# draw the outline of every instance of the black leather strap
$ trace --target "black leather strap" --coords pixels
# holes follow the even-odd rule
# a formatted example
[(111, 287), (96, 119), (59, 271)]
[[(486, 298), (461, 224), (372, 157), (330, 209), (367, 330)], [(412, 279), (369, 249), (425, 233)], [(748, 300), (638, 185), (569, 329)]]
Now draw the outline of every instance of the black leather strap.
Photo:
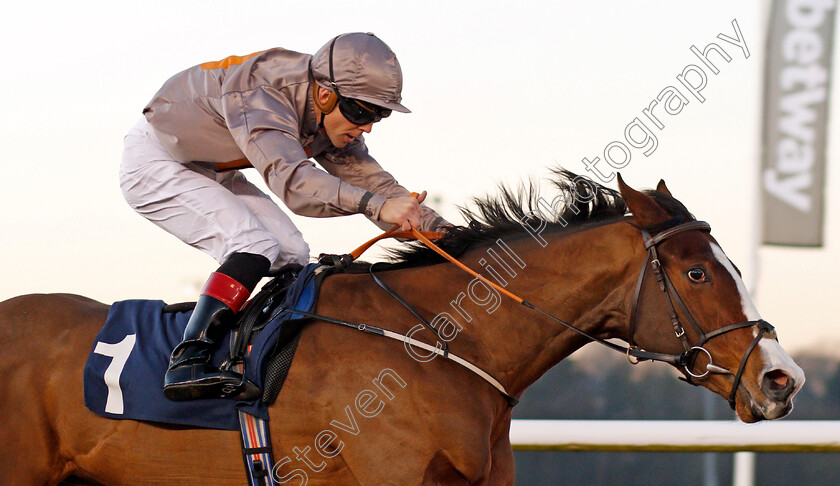
[(634, 292), (633, 302), (634, 304), (630, 314), (630, 319), (628, 329), (628, 337), (627, 342), (632, 347), (636, 346), (634, 339), (636, 324), (638, 320), (638, 316), (640, 305), (641, 292), (646, 275), (649, 261), (646, 259), (642, 266)]
[(447, 357), (449, 353), (449, 345), (448, 341), (442, 338), (438, 330), (421, 314), (417, 310), (398, 294), (394, 291), (375, 275), (375, 270), (376, 262), (369, 267), (369, 273), (375, 282), (384, 290), (416, 317), (444, 343), (444, 357)]
[(374, 193), (367, 191), (360, 200), (358, 207), (358, 213), (366, 214), (367, 206), (370, 200), (374, 195)]
[(738, 369), (734, 377), (733, 384), (728, 400), (730, 406), (734, 411), (736, 404), (736, 400), (737, 390), (739, 389), (741, 378), (745, 368), (748, 359), (754, 349), (767, 332), (773, 329), (771, 325), (765, 321), (762, 320), (758, 322), (759, 331), (757, 335), (751, 343), (745, 352)]
[(646, 249), (648, 249), (667, 239), (668, 239), (681, 232), (693, 230), (710, 231), (710, 225), (704, 221), (693, 221), (684, 223), (663, 231), (648, 239), (646, 239), (645, 244)]

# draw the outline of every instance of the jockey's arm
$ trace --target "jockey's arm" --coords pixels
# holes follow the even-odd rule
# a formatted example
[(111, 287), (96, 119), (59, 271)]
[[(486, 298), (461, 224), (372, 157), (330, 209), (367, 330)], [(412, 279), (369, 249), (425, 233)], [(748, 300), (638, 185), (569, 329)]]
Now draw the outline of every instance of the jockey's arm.
[(263, 137), (272, 139), (272, 146), (284, 145), (281, 156), (275, 156), (273, 160), (263, 165), (249, 157), (249, 161), (258, 169), (272, 192), (279, 197), (292, 212), (299, 215), (311, 217), (328, 217), (350, 215), (365, 211), (369, 212), (371, 216), (378, 217), (381, 207), (385, 200), (377, 201), (366, 195), (368, 191), (328, 173), (318, 167), (310, 160), (297, 140), (278, 133)]
[[(285, 93), (263, 87), (243, 92), (234, 92), (224, 97), (221, 109), (225, 122), (235, 142), (251, 164), (258, 170), (272, 192), (279, 197), (293, 213), (310, 217), (328, 217), (354, 214), (359, 212), (360, 204), (365, 202), (366, 190), (344, 181), (320, 169), (310, 160), (299, 140), (300, 121), (294, 107), (294, 103)], [(377, 212), (372, 215), (378, 217), (378, 211), (386, 198), (381, 198), (378, 205), (369, 205)]]
[[(379, 208), (380, 213), (375, 217), (367, 216), (371, 221), (384, 230), (390, 229), (395, 223), (405, 221), (405, 217), (412, 213), (419, 203), (419, 229), (426, 231), (435, 231), (451, 224), (432, 209), (422, 204), (422, 198), (418, 201), (410, 197), (410, 191), (398, 183), (392, 175), (383, 169), (369, 153), (362, 137), (340, 151), (328, 152), (315, 157), (321, 166), (330, 173), (343, 180), (387, 199), (387, 204), (384, 200)], [(414, 217), (409, 217), (410, 222), (415, 223)]]
[[(409, 191), (400, 185), (368, 154), (362, 138), (343, 149), (331, 149), (315, 158), (328, 172), (315, 167), (298, 140), (299, 120), (291, 102), (280, 92), (268, 89), (257, 89), (224, 98), (223, 109), (226, 123), (234, 139), (249, 161), (260, 173), (270, 188), (295, 214), (312, 217), (329, 217), (361, 213), (383, 229), (390, 228), (393, 223), (380, 221), (380, 212), (388, 199), (409, 196)], [(431, 209), (421, 205), (420, 227), (424, 230), (434, 229), (447, 223)], [(388, 216), (392, 211), (387, 210), (386, 220), (396, 219)]]

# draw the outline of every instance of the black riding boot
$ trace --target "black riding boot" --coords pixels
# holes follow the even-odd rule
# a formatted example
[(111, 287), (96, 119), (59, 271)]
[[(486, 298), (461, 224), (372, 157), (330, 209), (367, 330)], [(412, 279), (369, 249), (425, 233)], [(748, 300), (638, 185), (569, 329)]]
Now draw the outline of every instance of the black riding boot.
[(184, 401), (205, 398), (234, 398), (248, 400), (258, 397), (261, 391), (240, 374), (229, 370), (221, 370), (210, 364), (211, 356), (234, 322), (235, 314), (234, 309), (240, 309), (250, 293), (248, 289), (231, 277), (217, 272), (211, 275), (197, 303), (184, 332), (183, 340), (173, 351), (170, 360), (170, 364), (165, 376), (164, 395), (171, 400)]

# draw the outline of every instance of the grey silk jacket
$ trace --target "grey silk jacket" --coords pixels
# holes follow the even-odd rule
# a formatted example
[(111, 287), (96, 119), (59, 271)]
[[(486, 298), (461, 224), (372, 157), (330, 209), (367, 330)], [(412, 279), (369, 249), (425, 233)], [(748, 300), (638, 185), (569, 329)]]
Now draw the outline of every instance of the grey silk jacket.
[[(362, 213), (384, 230), (392, 225), (378, 221), (380, 211), (387, 198), (409, 195), (410, 191), (403, 187), (369, 155), (362, 136), (342, 149), (333, 147), (326, 135), (318, 131), (315, 110), (311, 95), (313, 81), (309, 69), (311, 55), (275, 48), (242, 57), (233, 56), (218, 62), (205, 63), (188, 69), (170, 78), (142, 111), (163, 145), (177, 161), (213, 164), (217, 170), (238, 169), (252, 166), (258, 170), (272, 191), (296, 214), (314, 217), (326, 217)], [(434, 230), (448, 223), (429, 207), (422, 206), (421, 230)], [(326, 171), (320, 170), (309, 159), (311, 155)]]

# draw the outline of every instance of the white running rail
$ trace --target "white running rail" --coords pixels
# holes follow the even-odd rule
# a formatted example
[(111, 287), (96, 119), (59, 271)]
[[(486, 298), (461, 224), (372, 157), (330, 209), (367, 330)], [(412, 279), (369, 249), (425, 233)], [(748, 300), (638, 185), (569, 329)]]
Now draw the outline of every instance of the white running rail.
[(514, 450), (605, 451), (737, 452), (742, 451), (765, 452), (840, 452), (840, 421), (817, 421), (795, 420), (747, 424), (731, 421), (664, 421), (578, 420), (512, 420), (510, 438)]

